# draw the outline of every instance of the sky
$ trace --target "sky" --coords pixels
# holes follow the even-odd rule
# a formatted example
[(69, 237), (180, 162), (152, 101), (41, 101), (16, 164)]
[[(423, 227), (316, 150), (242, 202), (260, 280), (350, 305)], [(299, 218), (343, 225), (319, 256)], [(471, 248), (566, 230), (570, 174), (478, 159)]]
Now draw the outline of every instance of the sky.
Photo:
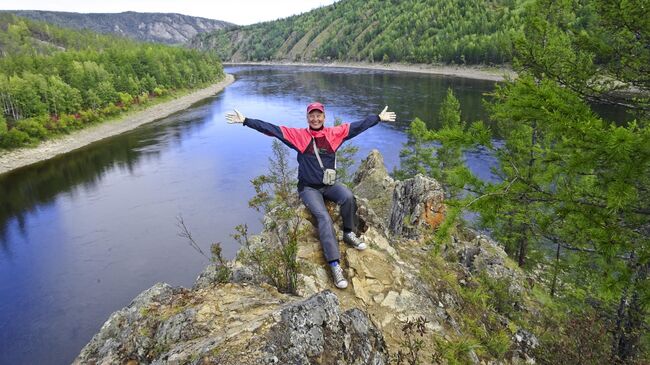
[(88, 13), (117, 13), (127, 11), (169, 13), (177, 13), (231, 22), (240, 25), (245, 25), (282, 18), (301, 13), (333, 3), (337, 0), (182, 0), (97, 0), (3, 0), (0, 3), (0, 10), (43, 10)]

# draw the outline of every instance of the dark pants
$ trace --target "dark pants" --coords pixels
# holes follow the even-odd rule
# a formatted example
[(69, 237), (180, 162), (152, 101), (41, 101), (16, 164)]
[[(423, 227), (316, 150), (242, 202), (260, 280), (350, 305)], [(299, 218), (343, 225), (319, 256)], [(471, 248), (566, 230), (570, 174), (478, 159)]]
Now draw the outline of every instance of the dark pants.
[(329, 214), (325, 205), (325, 200), (333, 201), (340, 206), (340, 212), (343, 222), (344, 231), (355, 231), (356, 228), (354, 218), (356, 207), (353, 193), (344, 185), (340, 183), (334, 183), (336, 184), (318, 189), (305, 186), (299, 194), (300, 198), (315, 218), (317, 222), (319, 237), (325, 258), (328, 262), (341, 259), (338, 245), (338, 241), (336, 238), (332, 219)]

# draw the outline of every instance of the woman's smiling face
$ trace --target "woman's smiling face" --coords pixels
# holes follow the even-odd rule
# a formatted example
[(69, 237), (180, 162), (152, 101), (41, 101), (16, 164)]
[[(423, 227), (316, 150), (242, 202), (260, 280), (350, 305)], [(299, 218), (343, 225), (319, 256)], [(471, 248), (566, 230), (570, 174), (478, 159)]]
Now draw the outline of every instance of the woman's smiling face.
[(309, 125), (311, 129), (317, 129), (315, 130), (322, 128), (323, 125), (325, 120), (325, 114), (322, 112), (318, 110), (312, 110), (311, 112), (307, 114), (307, 120)]

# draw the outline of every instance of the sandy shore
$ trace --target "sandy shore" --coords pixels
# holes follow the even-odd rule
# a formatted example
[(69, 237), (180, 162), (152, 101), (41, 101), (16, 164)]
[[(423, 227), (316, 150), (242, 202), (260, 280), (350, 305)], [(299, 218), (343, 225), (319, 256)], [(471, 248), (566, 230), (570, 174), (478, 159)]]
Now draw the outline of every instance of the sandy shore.
[(187, 108), (199, 101), (216, 94), (234, 81), (234, 77), (227, 74), (225, 79), (218, 83), (173, 100), (159, 104), (133, 114), (125, 116), (119, 119), (108, 121), (61, 137), (46, 141), (33, 148), (23, 148), (6, 152), (0, 152), (0, 174), (66, 153), (108, 137), (126, 132), (142, 125), (165, 117), (173, 113)]
[(502, 81), (508, 78), (512, 78), (516, 77), (516, 73), (511, 69), (504, 67), (464, 66), (431, 65), (429, 64), (413, 64), (393, 63), (389, 64), (377, 63), (334, 62), (330, 63), (303, 63), (281, 62), (234, 62), (232, 63), (223, 63), (224, 66), (241, 65), (293, 66), (308, 67), (327, 67), (352, 68), (406, 72), (432, 74), (493, 81)]

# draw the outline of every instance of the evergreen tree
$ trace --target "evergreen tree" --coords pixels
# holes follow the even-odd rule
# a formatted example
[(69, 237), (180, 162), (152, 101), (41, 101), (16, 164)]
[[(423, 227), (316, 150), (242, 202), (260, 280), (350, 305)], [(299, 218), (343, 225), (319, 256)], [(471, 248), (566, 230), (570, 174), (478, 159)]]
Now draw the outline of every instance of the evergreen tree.
[(210, 54), (174, 47), (139, 43), (122, 38), (60, 28), (43, 23), (19, 18), (7, 13), (0, 13), (0, 105), (7, 130), (0, 143), (0, 147), (19, 147), (25, 143), (34, 142), (52, 134), (63, 133), (75, 128), (82, 128), (85, 124), (111, 117), (133, 104), (148, 99), (150, 94), (157, 96), (167, 94), (170, 88), (191, 88), (220, 79), (223, 75), (223, 70), (216, 57)]
[[(452, 134), (446, 125), (438, 131), (421, 130), (417, 137), (419, 142), (434, 141), (446, 145), (470, 148), (478, 142), (497, 159), (498, 164), (494, 171), (501, 181), (482, 182), (465, 170), (465, 179), (447, 179), (447, 184), (465, 189), (468, 194), (455, 205), (478, 213), (480, 225), (501, 241), (522, 266), (532, 263), (555, 261), (546, 266), (554, 279), (559, 275), (566, 288), (561, 297), (567, 300), (596, 303), (610, 334), (611, 348), (608, 361), (625, 363), (648, 357), (648, 307), (650, 303), (650, 208), (650, 131), (648, 97), (650, 93), (648, 78), (650, 21), (638, 11), (644, 5), (637, 1), (571, 1), (538, 0), (528, 7), (524, 35), (517, 42), (517, 64), (519, 77), (497, 88), (488, 106), (504, 144), (492, 144), (484, 139), (480, 128), (458, 128)], [(626, 105), (636, 119), (624, 124), (605, 121), (591, 110), (591, 101)], [(558, 290), (553, 279), (552, 290), (555, 295)], [(556, 270), (561, 264), (563, 272)]]

